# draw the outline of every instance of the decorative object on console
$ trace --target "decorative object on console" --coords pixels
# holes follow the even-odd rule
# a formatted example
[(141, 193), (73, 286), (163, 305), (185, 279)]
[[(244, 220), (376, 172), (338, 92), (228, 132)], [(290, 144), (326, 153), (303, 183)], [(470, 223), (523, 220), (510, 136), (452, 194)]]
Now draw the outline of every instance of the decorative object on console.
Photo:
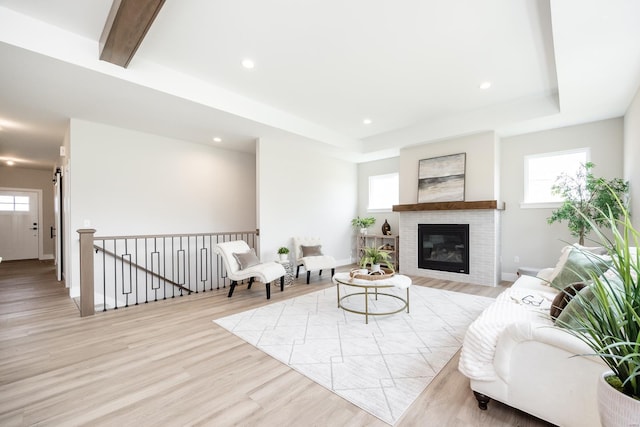
[(385, 235), (391, 235), (391, 228), (386, 219), (383, 225), (382, 226), (382, 234)]
[(358, 217), (352, 219), (351, 223), (354, 228), (354, 229), (358, 229), (361, 234), (366, 234), (367, 232), (368, 227), (374, 225), (376, 221), (374, 217), (364, 217), (362, 218), (358, 216)]
[[(548, 223), (567, 221), (570, 234), (579, 238), (579, 244), (584, 246), (584, 238), (595, 226), (599, 227), (608, 224), (605, 216), (609, 208), (615, 219), (620, 218), (623, 214), (621, 210), (626, 201), (629, 189), (629, 183), (619, 178), (609, 180), (594, 177), (590, 170), (596, 165), (588, 161), (576, 173), (574, 177), (565, 173), (558, 176), (552, 188), (552, 193), (563, 197), (564, 201), (560, 208), (552, 212), (552, 216), (547, 219)], [(618, 205), (614, 198), (620, 199), (623, 203)]]
[(352, 279), (369, 280), (382, 280), (387, 279), (395, 275), (395, 271), (393, 269), (385, 268), (380, 267), (379, 270), (370, 272), (366, 268), (356, 269), (352, 269), (349, 274)]
[(418, 203), (458, 201), (464, 201), (465, 187), (465, 173), (466, 153), (457, 154), (419, 160), (418, 188)]

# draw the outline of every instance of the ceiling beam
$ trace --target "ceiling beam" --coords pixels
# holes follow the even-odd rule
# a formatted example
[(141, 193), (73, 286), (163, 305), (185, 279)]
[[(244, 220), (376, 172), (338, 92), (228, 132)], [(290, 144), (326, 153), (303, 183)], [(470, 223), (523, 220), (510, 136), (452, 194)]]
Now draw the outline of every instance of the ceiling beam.
[(129, 64), (162, 6), (165, 0), (114, 0), (111, 10), (107, 18), (100, 41), (100, 59), (126, 68)]

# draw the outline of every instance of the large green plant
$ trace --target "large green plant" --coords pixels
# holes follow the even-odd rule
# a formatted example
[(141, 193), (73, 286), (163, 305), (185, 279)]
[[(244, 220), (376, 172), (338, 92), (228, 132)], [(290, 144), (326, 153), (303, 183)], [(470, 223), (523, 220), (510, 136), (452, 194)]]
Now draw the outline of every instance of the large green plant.
[(638, 281), (640, 261), (637, 249), (640, 234), (632, 225), (628, 211), (613, 189), (608, 192), (615, 205), (599, 212), (612, 236), (606, 237), (593, 220), (583, 216), (595, 231), (612, 260), (611, 266), (606, 273), (602, 271), (593, 262), (594, 268), (589, 270), (590, 284), (586, 289), (578, 293), (571, 302), (572, 307), (566, 320), (558, 319), (557, 323), (587, 344), (592, 350), (594, 355), (600, 357), (614, 373), (617, 378), (607, 380), (629, 396), (640, 399), (640, 287)]
[(623, 206), (618, 206), (614, 199), (626, 200), (629, 187), (628, 183), (619, 178), (609, 180), (595, 177), (590, 170), (595, 166), (592, 162), (588, 162), (579, 168), (575, 175), (571, 175), (564, 173), (559, 176), (552, 187), (552, 194), (563, 196), (564, 202), (548, 219), (548, 223), (567, 221), (569, 230), (571, 235), (579, 238), (579, 244), (584, 246), (584, 238), (592, 229), (605, 225), (607, 219), (601, 214), (609, 209), (615, 220), (621, 217)]

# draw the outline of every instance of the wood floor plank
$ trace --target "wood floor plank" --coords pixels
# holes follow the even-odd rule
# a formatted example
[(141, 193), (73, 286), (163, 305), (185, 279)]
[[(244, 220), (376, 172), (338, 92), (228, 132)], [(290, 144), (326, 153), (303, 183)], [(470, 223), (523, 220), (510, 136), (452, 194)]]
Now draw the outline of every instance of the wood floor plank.
[[(77, 304), (69, 297), (64, 285), (56, 281), (53, 263), (45, 261), (12, 261), (0, 263), (0, 426), (50, 425), (134, 426), (183, 425), (208, 426), (252, 425), (259, 426), (386, 426), (383, 422), (236, 337), (214, 323), (214, 319), (332, 286), (328, 277), (313, 276), (310, 286), (299, 280), (282, 292), (275, 290), (270, 301), (265, 300), (263, 286), (239, 287), (232, 298), (227, 298), (227, 288), (104, 312), (80, 319)], [(399, 421), (397, 426), (544, 426), (548, 424), (498, 402), (491, 402), (487, 411), (480, 411), (470, 390), (468, 380), (458, 372), (456, 354)], [(497, 296), (508, 284), (496, 288), (415, 277), (415, 285), (485, 296)]]

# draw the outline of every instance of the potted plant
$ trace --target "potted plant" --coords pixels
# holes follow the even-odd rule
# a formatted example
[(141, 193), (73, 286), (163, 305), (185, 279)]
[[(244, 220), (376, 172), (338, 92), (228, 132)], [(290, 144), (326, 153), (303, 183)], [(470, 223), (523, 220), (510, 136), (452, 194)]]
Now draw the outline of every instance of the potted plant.
[(364, 268), (369, 264), (371, 265), (371, 272), (380, 272), (380, 264), (385, 264), (387, 268), (393, 271), (393, 267), (390, 256), (388, 252), (376, 247), (365, 247), (363, 253), (362, 257), (360, 261), (360, 266)]
[(359, 230), (361, 234), (366, 234), (367, 232), (367, 228), (375, 224), (376, 221), (374, 217), (364, 217), (362, 218), (358, 216), (357, 218), (352, 219), (351, 223), (354, 228)]
[(280, 247), (277, 252), (279, 255), (279, 256), (280, 261), (284, 261), (283, 262), (288, 260), (289, 249), (286, 247)]
[(579, 168), (574, 176), (564, 173), (559, 176), (552, 187), (552, 193), (563, 197), (564, 201), (558, 209), (552, 212), (552, 216), (548, 218), (548, 223), (567, 221), (570, 234), (579, 238), (579, 244), (584, 246), (584, 238), (592, 229), (605, 225), (606, 219), (601, 213), (610, 208), (612, 215), (616, 219), (622, 215), (620, 208), (614, 200), (614, 196), (625, 201), (629, 188), (629, 184), (618, 177), (610, 180), (594, 177), (591, 171), (595, 164), (588, 162)]
[[(593, 353), (585, 356), (596, 356), (602, 359), (612, 372), (605, 373), (598, 386), (598, 396), (601, 421), (604, 426), (632, 425), (640, 419), (640, 287), (638, 280), (640, 273), (640, 258), (636, 249), (640, 240), (640, 233), (633, 227), (628, 210), (612, 188), (609, 195), (616, 206), (601, 210), (598, 217), (605, 218), (608, 231), (612, 237), (606, 237), (602, 230), (597, 229), (595, 220), (583, 214), (584, 218), (596, 232), (611, 258), (611, 267), (605, 272), (593, 262), (594, 268), (589, 271), (590, 285), (578, 293), (564, 310), (572, 306), (564, 321), (559, 317), (557, 323), (589, 346)], [(625, 413), (629, 419), (621, 418)], [(616, 216), (620, 212), (621, 220)], [(616, 406), (625, 405), (624, 409)]]

